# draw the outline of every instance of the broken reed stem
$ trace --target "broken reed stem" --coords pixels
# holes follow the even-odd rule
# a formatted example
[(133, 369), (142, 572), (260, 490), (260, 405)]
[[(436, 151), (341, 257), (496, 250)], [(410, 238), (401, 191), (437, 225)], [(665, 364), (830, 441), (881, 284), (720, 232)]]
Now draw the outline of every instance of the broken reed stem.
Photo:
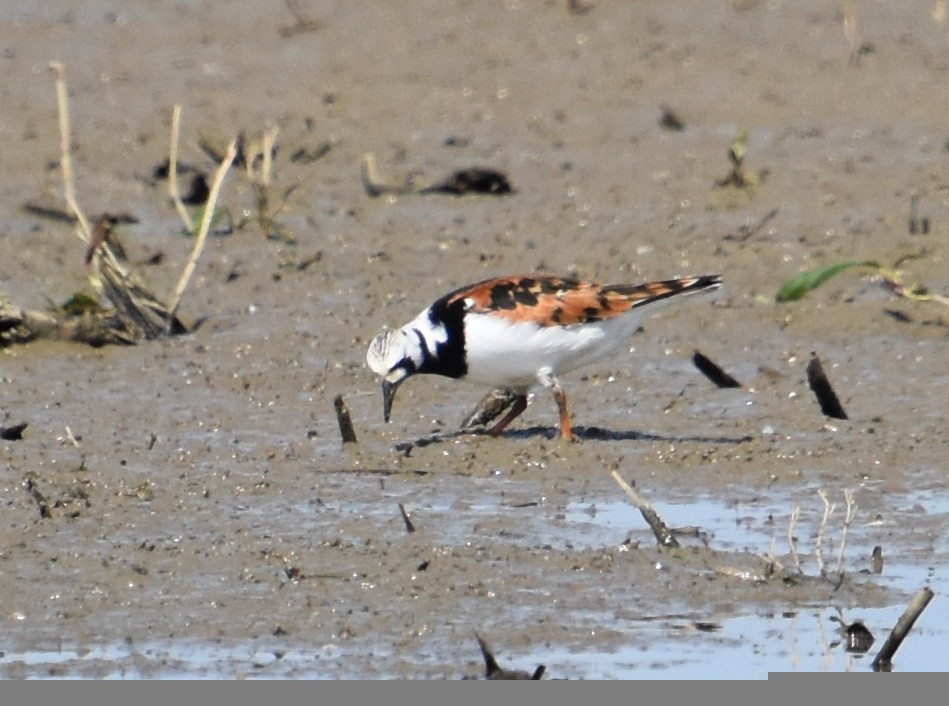
[(203, 217), (195, 239), (195, 243), (169, 304), (169, 330), (175, 319), (176, 312), (182, 295), (188, 284), (204, 247), (224, 178), (236, 156), (236, 140), (232, 140), (227, 147), (223, 160), (216, 171), (214, 177), (204, 209)]
[(168, 172), (169, 192), (177, 212), (189, 234), (194, 234), (194, 223), (182, 200), (178, 188), (177, 173), (178, 148), (180, 127), (181, 105), (177, 104), (173, 107)]
[(854, 493), (853, 489), (846, 489), (844, 492), (846, 504), (846, 514), (843, 526), (837, 559), (836, 572), (839, 573), (842, 571), (843, 558), (849, 529), (855, 515), (857, 509), (857, 505), (854, 501)]
[(872, 666), (875, 671), (888, 671), (893, 657), (912, 628), (915, 622), (928, 605), (934, 596), (934, 592), (927, 586), (919, 590), (909, 605), (899, 619), (879, 652), (872, 662)]
[(54, 77), (56, 91), (61, 141), (61, 163), (64, 185), (64, 196), (68, 206), (75, 216), (79, 224), (79, 236), (87, 245), (91, 240), (92, 233), (88, 220), (80, 208), (76, 197), (73, 168), (71, 156), (71, 125), (68, 106), (68, 97), (65, 79), (65, 67), (60, 61), (52, 61), (49, 65)]
[(612, 470), (610, 474), (640, 512), (652, 530), (660, 546), (673, 547), (680, 547), (679, 543), (658, 514), (646, 500), (640, 496), (636, 490), (620, 476), (616, 470)]

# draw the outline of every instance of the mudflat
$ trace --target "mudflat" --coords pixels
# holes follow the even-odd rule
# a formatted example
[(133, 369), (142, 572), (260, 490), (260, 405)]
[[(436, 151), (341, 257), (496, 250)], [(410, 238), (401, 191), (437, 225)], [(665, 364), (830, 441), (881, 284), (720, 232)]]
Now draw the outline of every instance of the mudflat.
[[(138, 221), (117, 229), (131, 268), (160, 296), (172, 290), (192, 248), (155, 169), (168, 157), (172, 106), (182, 105), (180, 162), (208, 174), (215, 164), (199, 146), (278, 129), (269, 197), (278, 232), (260, 232), (258, 193), (242, 167), (229, 172), (221, 200), (237, 228), (212, 235), (180, 307), (194, 333), (125, 347), (42, 341), (0, 349), (0, 427), (28, 426), (0, 444), (0, 677), (143, 677), (456, 678), (484, 673), (475, 630), (496, 650), (503, 665), (570, 678), (697, 673), (704, 654), (747, 648), (719, 630), (733, 619), (841, 609), (846, 614), (904, 604), (919, 586), (872, 568), (872, 547), (939, 582), (946, 564), (946, 488), (949, 308), (896, 295), (880, 276), (895, 267), (903, 283), (948, 293), (949, 140), (944, 114), (949, 52), (944, 3), (674, 2), (142, 3), (54, 1), (1, 9), (0, 291), (19, 306), (41, 309), (90, 288), (74, 228), (27, 205), (64, 209), (57, 110), (49, 61), (63, 61), (68, 81), (78, 199), (87, 213), (131, 213)], [(401, 388), (390, 424), (384, 424), (378, 383), (364, 363), (367, 343), (383, 325), (401, 325), (450, 288), (495, 275), (541, 271), (596, 281), (633, 283), (687, 274), (722, 273), (722, 291), (663, 310), (630, 339), (630, 353), (564, 377), (580, 445), (559, 440), (555, 404), (540, 390), (523, 416), (499, 438), (456, 430), (486, 390), (453, 380), (418, 377)], [(513, 187), (507, 194), (368, 193), (361, 173), (367, 152), (387, 184), (425, 186), (470, 167), (497, 169)], [(615, 469), (664, 515), (691, 504), (713, 507), (675, 549), (660, 546), (610, 474)], [(775, 302), (779, 286), (805, 270), (850, 261), (879, 264), (845, 270), (796, 302)], [(812, 351), (818, 355), (849, 419), (826, 418), (806, 381)], [(691, 363), (698, 349), (743, 386), (719, 390)], [(350, 410), (358, 443), (342, 445), (332, 402), (340, 394)], [(724, 676), (763, 677), (739, 656)], [(728, 153), (743, 128), (748, 136), (739, 162)], [(847, 492), (857, 510), (844, 530)]]

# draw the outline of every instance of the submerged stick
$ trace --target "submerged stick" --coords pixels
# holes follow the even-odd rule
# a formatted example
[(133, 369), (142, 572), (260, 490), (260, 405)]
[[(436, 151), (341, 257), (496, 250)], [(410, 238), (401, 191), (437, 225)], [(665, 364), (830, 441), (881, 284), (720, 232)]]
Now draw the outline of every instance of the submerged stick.
[(343, 443), (356, 443), (357, 439), (348, 408), (341, 394), (338, 394), (334, 399), (334, 406), (338, 422)]
[(633, 504), (641, 513), (653, 532), (660, 546), (675, 547), (680, 546), (677, 540), (658, 514), (646, 500), (640, 496), (636, 490), (620, 476), (618, 471), (614, 470), (610, 472), (616, 482), (627, 495)]
[(875, 671), (888, 671), (892, 658), (912, 628), (915, 622), (928, 605), (934, 596), (934, 592), (928, 587), (924, 587), (917, 593), (892, 630), (880, 651), (872, 662), (872, 666)]
[(406, 528), (407, 533), (411, 534), (415, 532), (415, 528), (404, 507), (403, 503), (398, 503), (398, 507)]

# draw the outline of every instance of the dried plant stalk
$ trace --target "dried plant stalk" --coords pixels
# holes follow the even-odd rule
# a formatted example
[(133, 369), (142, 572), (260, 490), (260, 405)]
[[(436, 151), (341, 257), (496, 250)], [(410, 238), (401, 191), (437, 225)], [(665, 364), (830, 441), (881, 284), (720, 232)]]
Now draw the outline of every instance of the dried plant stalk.
[(178, 147), (180, 126), (181, 104), (176, 104), (173, 109), (172, 118), (168, 173), (169, 192), (177, 212), (189, 234), (194, 234), (194, 223), (182, 200), (178, 189), (177, 174)]
[(197, 261), (202, 253), (211, 224), (215, 208), (225, 176), (236, 156), (236, 139), (230, 142), (226, 150), (224, 158), (215, 173), (202, 219), (191, 254), (180, 277), (169, 304), (170, 322), (174, 321), (176, 311), (182, 295), (188, 284), (196, 266)]
[(49, 65), (54, 77), (55, 82), (61, 139), (61, 163), (64, 185), (64, 194), (67, 204), (77, 219), (80, 227), (79, 236), (85, 243), (91, 242), (92, 232), (87, 218), (80, 208), (76, 197), (73, 168), (71, 156), (71, 128), (65, 79), (65, 67), (60, 61), (52, 61)]
[(671, 547), (676, 547), (680, 546), (674, 535), (652, 506), (628, 483), (624, 480), (616, 470), (612, 470), (611, 475), (615, 481), (626, 494), (633, 504), (640, 512), (649, 525), (660, 546)]

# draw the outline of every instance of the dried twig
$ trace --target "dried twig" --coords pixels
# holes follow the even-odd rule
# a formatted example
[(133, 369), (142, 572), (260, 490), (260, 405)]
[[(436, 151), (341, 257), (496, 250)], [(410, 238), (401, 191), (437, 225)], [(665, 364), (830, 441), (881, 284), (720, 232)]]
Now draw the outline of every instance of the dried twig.
[(195, 239), (191, 254), (174, 291), (168, 308), (170, 317), (169, 324), (174, 321), (175, 314), (181, 297), (189, 282), (203, 249), (210, 227), (213, 215), (225, 175), (233, 162), (236, 155), (236, 140), (232, 140), (227, 147), (224, 158), (215, 173), (201, 223)]
[(628, 483), (622, 478), (616, 470), (612, 470), (610, 474), (640, 512), (652, 530), (660, 546), (675, 547), (680, 546), (674, 535), (649, 503)]
[(88, 220), (80, 208), (76, 197), (73, 168), (71, 156), (71, 126), (68, 107), (68, 97), (65, 80), (65, 67), (60, 61), (52, 61), (49, 65), (53, 73), (55, 82), (61, 139), (61, 163), (64, 185), (64, 195), (68, 206), (79, 222), (79, 236), (86, 244), (92, 240), (92, 232)]
[(800, 515), (800, 506), (795, 505), (792, 509), (788, 527), (788, 538), (789, 550), (794, 562), (795, 569), (799, 571), (801, 570), (799, 557), (794, 535), (795, 531)]
[(87, 246), (85, 261), (90, 266), (88, 277), (100, 296), (104, 293), (116, 308), (120, 322), (128, 331), (112, 331), (107, 327), (96, 325), (91, 333), (74, 334), (77, 340), (119, 342), (130, 342), (139, 337), (153, 338), (155, 334), (148, 311), (155, 313), (166, 323), (170, 331), (181, 323), (152, 297), (118, 261), (107, 241), (107, 232), (116, 220), (107, 215), (100, 217), (95, 234), (90, 228), (88, 220), (80, 208), (76, 197), (71, 156), (71, 129), (64, 66), (59, 62), (50, 62), (55, 80), (61, 137), (64, 195), (79, 224), (78, 236)]
[(857, 505), (854, 501), (854, 490), (849, 488), (844, 491), (846, 506), (846, 514), (844, 520), (837, 560), (836, 570), (839, 574), (842, 571), (843, 559), (849, 528), (855, 515), (857, 509)]
[(177, 176), (178, 149), (180, 125), (181, 105), (177, 104), (173, 107), (168, 173), (169, 192), (177, 212), (189, 234), (194, 234), (194, 222), (187, 210), (182, 200), (178, 189)]
[(836, 508), (836, 504), (829, 501), (826, 491), (819, 488), (818, 493), (824, 505), (824, 511), (822, 519), (815, 542), (815, 556), (821, 576), (825, 576), (825, 566), (822, 555), (824, 534), (830, 517)]

